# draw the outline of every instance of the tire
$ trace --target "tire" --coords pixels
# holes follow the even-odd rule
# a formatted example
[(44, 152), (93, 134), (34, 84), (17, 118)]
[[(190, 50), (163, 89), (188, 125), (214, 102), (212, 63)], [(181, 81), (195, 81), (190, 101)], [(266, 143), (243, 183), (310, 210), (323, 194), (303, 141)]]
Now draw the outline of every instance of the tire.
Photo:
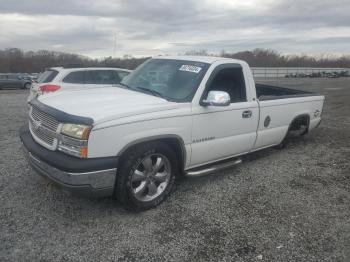
[(22, 89), (30, 89), (31, 85), (31, 83), (25, 83)]
[(115, 194), (118, 200), (127, 210), (138, 211), (144, 211), (156, 207), (166, 199), (171, 193), (175, 186), (175, 180), (178, 170), (178, 161), (175, 152), (166, 144), (162, 142), (150, 142), (139, 145), (133, 148), (129, 151), (121, 158), (121, 162), (117, 176), (116, 186), (116, 190)]

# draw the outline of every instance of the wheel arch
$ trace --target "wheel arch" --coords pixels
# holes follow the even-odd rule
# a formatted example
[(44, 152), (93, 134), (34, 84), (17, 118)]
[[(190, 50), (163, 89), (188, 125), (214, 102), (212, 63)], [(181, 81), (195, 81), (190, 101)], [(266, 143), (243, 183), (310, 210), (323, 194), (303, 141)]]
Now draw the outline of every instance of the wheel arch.
[(162, 135), (154, 136), (138, 139), (129, 143), (125, 146), (119, 151), (118, 156), (122, 158), (124, 156), (131, 150), (136, 147), (145, 143), (154, 142), (162, 142), (170, 146), (175, 152), (178, 158), (180, 170), (182, 173), (185, 167), (187, 155), (184, 141), (181, 137), (177, 135), (173, 135), (169, 134), (170, 135)]
[(290, 121), (289, 127), (287, 132), (291, 130), (292, 130), (294, 124), (301, 120), (304, 121), (306, 121), (307, 128), (305, 133), (307, 133), (309, 129), (310, 121), (310, 115), (307, 113), (301, 113), (303, 114), (299, 114), (295, 116), (294, 117), (291, 122)]
[(287, 139), (290, 132), (292, 130), (293, 124), (294, 123), (299, 120), (301, 119), (306, 120), (307, 127), (305, 131), (302, 135), (307, 134), (309, 130), (310, 120), (310, 115), (307, 113), (303, 113), (295, 116), (290, 123), (283, 138), (280, 143), (274, 148), (280, 149), (284, 148), (286, 144)]

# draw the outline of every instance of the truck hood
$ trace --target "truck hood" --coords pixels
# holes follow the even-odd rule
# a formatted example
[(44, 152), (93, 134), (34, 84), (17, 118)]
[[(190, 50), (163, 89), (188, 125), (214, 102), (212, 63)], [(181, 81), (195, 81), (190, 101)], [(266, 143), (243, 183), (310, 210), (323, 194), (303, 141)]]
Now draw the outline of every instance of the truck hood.
[(178, 107), (178, 103), (170, 102), (161, 98), (139, 92), (116, 87), (101, 87), (94, 89), (65, 91), (44, 95), (39, 97), (38, 100), (42, 103), (71, 115), (93, 118), (94, 123), (101, 123), (107, 121), (121, 118), (131, 116), (174, 109)]

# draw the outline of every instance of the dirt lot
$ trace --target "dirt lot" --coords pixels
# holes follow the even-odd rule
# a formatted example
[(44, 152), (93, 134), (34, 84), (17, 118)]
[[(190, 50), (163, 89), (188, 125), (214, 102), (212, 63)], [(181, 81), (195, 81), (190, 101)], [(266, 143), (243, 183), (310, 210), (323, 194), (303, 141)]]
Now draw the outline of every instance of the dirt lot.
[(10, 90), (0, 90), (0, 261), (220, 261), (350, 261), (350, 79), (293, 79), (289, 80), (273, 80), (268, 83), (317, 91), (327, 96), (321, 127), (305, 137), (293, 140), (284, 150), (268, 149), (246, 157), (241, 165), (223, 172), (200, 178), (186, 179), (178, 183), (177, 189), (169, 199), (156, 209), (138, 214), (130, 213), (124, 210), (112, 199), (83, 199), (70, 197), (55, 187), (46, 186), (44, 179), (31, 171), (22, 154), (17, 130), (26, 122), (26, 91)]

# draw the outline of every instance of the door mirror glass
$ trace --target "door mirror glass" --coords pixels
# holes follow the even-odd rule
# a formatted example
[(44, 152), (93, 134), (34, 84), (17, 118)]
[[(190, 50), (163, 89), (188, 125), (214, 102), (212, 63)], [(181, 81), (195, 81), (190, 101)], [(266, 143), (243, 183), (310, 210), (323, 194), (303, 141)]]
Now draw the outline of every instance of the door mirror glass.
[(231, 101), (230, 102), (230, 97), (228, 93), (223, 91), (210, 91), (208, 94), (206, 99), (202, 101), (201, 105), (208, 106), (226, 106), (230, 105)]

